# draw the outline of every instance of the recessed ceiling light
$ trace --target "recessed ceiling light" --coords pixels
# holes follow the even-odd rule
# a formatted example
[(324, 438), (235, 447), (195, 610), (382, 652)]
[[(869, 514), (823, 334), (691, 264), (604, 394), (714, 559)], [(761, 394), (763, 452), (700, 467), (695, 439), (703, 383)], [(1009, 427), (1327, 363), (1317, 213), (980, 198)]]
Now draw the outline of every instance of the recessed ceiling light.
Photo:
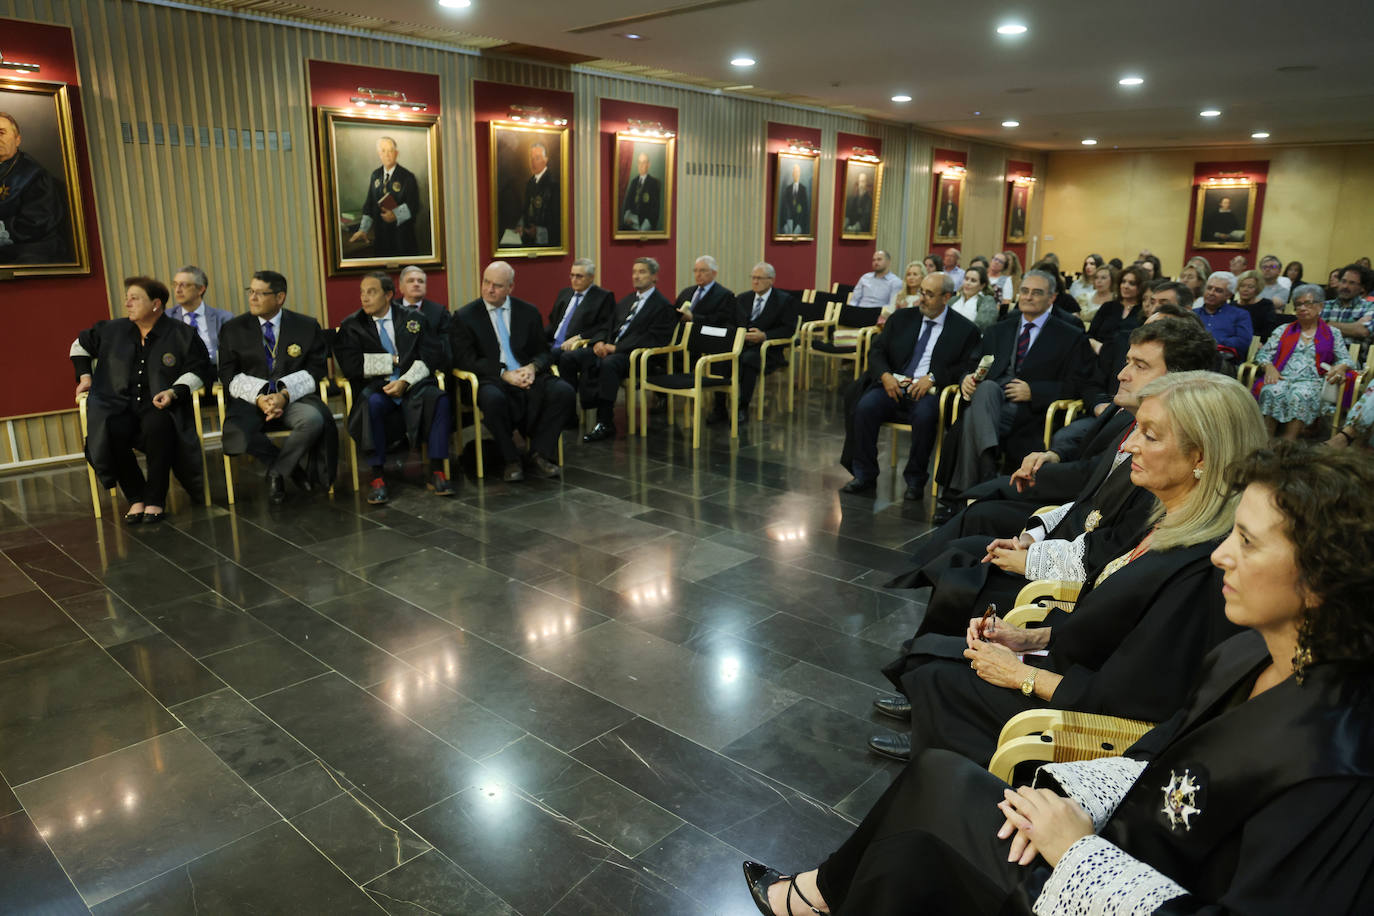
[(640, 40), (644, 37), (642, 35), (635, 33), (624, 33), (623, 37), (630, 40)]
[(903, 103), (912, 101), (912, 96), (905, 94), (899, 94), (891, 97), (892, 102), (896, 102)]
[(1081, 144), (1087, 146), (1092, 146), (1097, 144), (1099, 140), (1092, 138), (1086, 138), (1081, 140)]
[(998, 34), (1009, 36), (1014, 35), (1021, 35), (1028, 31), (1026, 25), (1015, 23), (1008, 23), (998, 26), (996, 30)]
[(1127, 87), (1132, 87), (1142, 85), (1145, 80), (1141, 77), (1137, 76), (1127, 76), (1118, 80), (1119, 85)]
[(1016, 120), (1004, 120), (1000, 125), (1007, 128), (1014, 128), (1020, 126), (1020, 122)]
[(1204, 109), (1199, 112), (1199, 116), (1206, 118), (1213, 118), (1221, 116), (1221, 111), (1217, 109)]
[(471, 0), (438, 0), (440, 6), (451, 8), (468, 8), (471, 4)]
[(745, 56), (740, 56), (734, 58), (730, 61), (731, 65), (738, 67), (750, 67), (756, 64), (755, 59)]
[(1256, 131), (1251, 134), (1252, 139), (1268, 139), (1270, 136), (1270, 132), (1266, 131)]

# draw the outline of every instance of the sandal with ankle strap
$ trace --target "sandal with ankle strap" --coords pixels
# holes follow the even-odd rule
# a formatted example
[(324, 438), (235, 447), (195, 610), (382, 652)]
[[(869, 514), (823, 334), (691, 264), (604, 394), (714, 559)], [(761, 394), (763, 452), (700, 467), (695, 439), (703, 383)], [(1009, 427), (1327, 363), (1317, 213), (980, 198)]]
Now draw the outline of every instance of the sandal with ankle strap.
[(784, 875), (769, 867), (752, 861), (746, 861), (742, 866), (754, 902), (764, 916), (776, 916), (768, 899), (768, 888), (779, 881), (789, 881), (788, 893), (785, 900), (786, 908), (786, 916), (792, 916), (792, 897), (794, 893), (813, 915), (825, 916), (826, 912), (817, 908), (796, 886), (795, 876)]

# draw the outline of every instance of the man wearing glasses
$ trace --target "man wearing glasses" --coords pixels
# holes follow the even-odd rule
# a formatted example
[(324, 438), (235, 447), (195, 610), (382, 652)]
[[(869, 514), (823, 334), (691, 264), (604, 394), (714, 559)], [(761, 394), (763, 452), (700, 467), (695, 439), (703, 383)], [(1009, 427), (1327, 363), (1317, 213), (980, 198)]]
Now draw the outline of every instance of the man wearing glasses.
[[(249, 312), (224, 323), (219, 340), (219, 375), (229, 397), (222, 441), (225, 455), (251, 454), (265, 466), (269, 501), (278, 506), (286, 500), (284, 480), (288, 475), (305, 492), (330, 486), (336, 474), (338, 441), (332, 414), (319, 397), (318, 385), (327, 373), (328, 343), (316, 319), (283, 308), (287, 295), (287, 278), (273, 270), (256, 271), (247, 289)], [(267, 437), (270, 430), (291, 430), (280, 449)]]
[(166, 316), (192, 327), (205, 345), (212, 361), (217, 359), (219, 334), (224, 324), (233, 318), (231, 313), (211, 306), (203, 300), (208, 286), (208, 279), (204, 271), (197, 267), (188, 265), (181, 269), (175, 274), (172, 295), (176, 304), (166, 310)]
[[(551, 350), (550, 359), (557, 367), (562, 378), (577, 390), (579, 382), (580, 363), (572, 353), (581, 341), (607, 331), (615, 305), (614, 293), (595, 284), (595, 263), (586, 257), (573, 261), (570, 274), (570, 285), (558, 292), (545, 332)], [(589, 410), (595, 404), (583, 404)]]

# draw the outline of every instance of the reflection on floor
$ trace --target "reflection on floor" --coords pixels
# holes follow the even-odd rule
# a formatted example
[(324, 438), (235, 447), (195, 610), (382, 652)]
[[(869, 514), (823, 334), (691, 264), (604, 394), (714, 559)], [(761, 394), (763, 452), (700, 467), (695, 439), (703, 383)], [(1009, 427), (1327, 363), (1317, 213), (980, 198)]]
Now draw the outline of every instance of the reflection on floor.
[(795, 868), (825, 855), (889, 782), (895, 767), (868, 756), (863, 742), (879, 725), (868, 705), (885, 684), (877, 669), (918, 623), (924, 595), (880, 589), (928, 527), (929, 504), (901, 502), (902, 480), (885, 470), (877, 499), (841, 495), (836, 396), (813, 391), (789, 419), (743, 424), (737, 444), (713, 427), (695, 455), (687, 435), (656, 417), (650, 438), (585, 445), (568, 435), (565, 482), (464, 481), (449, 501), (402, 483), (391, 506), (370, 509), (351, 491), (267, 508), (250, 464), (239, 468), (240, 504), (226, 509), (220, 480), (213, 508), (174, 506), (171, 523), (147, 529), (92, 519), (83, 468), (0, 480), (0, 913), (133, 913), (752, 914), (738, 866), (747, 857)]

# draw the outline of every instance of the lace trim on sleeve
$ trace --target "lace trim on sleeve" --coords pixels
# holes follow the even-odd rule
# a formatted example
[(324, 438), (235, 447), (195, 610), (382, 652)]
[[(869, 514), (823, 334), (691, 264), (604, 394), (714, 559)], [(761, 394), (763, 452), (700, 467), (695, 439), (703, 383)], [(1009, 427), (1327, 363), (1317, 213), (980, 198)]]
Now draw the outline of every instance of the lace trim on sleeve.
[(1029, 580), (1049, 579), (1082, 582), (1086, 580), (1086, 571), (1083, 560), (1086, 546), (1086, 534), (1082, 534), (1071, 541), (1055, 539), (1039, 541), (1030, 545), (1027, 550), (1025, 578)]
[(1105, 757), (1092, 760), (1047, 764), (1038, 768), (1037, 775), (1044, 773), (1054, 778), (1067, 795), (1079, 803), (1092, 818), (1095, 830), (1101, 830), (1118, 805), (1146, 767), (1146, 762), (1124, 757)]
[(1104, 838), (1094, 835), (1079, 840), (1068, 849), (1055, 867), (1032, 908), (1036, 916), (1148, 916), (1169, 900), (1187, 895), (1186, 889), (1159, 872), (1127, 854)]
[(1039, 525), (1047, 533), (1057, 526), (1073, 507), (1075, 503), (1070, 501), (1041, 514), (1028, 519), (1027, 529)]
[(368, 378), (382, 376), (389, 376), (394, 366), (394, 359), (390, 353), (363, 353), (364, 376)]
[(422, 359), (415, 359), (408, 371), (401, 376), (401, 379), (405, 381), (410, 386), (414, 386), (431, 375), (431, 371)]
[(313, 376), (307, 370), (299, 370), (283, 377), (279, 382), (280, 387), (284, 387), (287, 391), (290, 401), (295, 402), (313, 393), (318, 393), (318, 385)]
[(267, 380), (249, 375), (245, 373), (239, 373), (233, 377), (228, 387), (230, 396), (254, 404), (259, 394), (267, 383)]

